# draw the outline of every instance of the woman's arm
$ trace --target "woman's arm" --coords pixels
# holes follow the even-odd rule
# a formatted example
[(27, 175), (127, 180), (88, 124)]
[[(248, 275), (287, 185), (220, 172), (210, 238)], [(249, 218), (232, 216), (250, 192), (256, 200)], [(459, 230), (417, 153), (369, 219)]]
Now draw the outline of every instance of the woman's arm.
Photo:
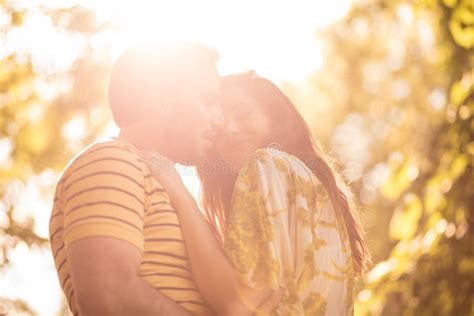
[[(167, 192), (174, 207), (177, 210), (194, 279), (200, 291), (206, 300), (219, 315), (251, 315), (253, 308), (249, 306), (257, 306), (263, 296), (261, 292), (241, 285), (235, 280), (233, 268), (209, 224), (201, 213), (195, 200), (185, 187), (172, 162), (163, 157), (158, 157), (144, 153), (144, 158), (147, 160), (154, 175)], [(246, 303), (242, 302), (244, 297)]]
[(207, 301), (215, 310), (220, 315), (248, 315), (252, 314), (252, 308), (241, 301), (245, 296), (245, 301), (251, 305), (256, 305), (262, 295), (258, 291), (239, 285), (235, 279), (233, 269), (213, 231), (208, 223), (200, 211), (195, 200), (185, 188), (183, 183), (179, 180), (171, 183), (163, 184), (170, 197), (173, 205), (176, 209), (178, 213), (187, 251), (189, 257), (194, 278), (201, 292)]

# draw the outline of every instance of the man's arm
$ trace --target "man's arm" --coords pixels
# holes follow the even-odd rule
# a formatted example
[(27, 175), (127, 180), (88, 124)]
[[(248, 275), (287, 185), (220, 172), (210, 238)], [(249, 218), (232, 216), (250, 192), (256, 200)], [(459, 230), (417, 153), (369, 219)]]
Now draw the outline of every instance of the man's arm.
[(140, 251), (134, 246), (127, 242), (109, 237), (93, 236), (74, 241), (67, 249), (67, 254), (77, 302), (81, 315), (144, 315), (190, 315), (186, 311), (168, 297), (156, 290), (144, 280), (137, 275), (141, 257)]
[(159, 292), (138, 276), (138, 272), (144, 240), (143, 227), (145, 186), (143, 173), (140, 163), (133, 153), (118, 146), (98, 144), (70, 165), (67, 176), (60, 188), (61, 207), (64, 214), (63, 235), (67, 258), (76, 301), (81, 315), (182, 315), (187, 313), (169, 298)]

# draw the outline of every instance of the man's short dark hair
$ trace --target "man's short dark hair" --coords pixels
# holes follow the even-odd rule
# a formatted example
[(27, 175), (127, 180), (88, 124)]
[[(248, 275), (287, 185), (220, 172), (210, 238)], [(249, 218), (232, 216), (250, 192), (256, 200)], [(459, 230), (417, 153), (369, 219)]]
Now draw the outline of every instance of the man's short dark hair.
[(121, 55), (113, 68), (109, 84), (109, 103), (115, 122), (119, 127), (123, 127), (138, 120), (146, 114), (147, 107), (155, 105), (172, 93), (181, 85), (185, 85), (188, 77), (208, 66), (213, 68), (218, 59), (218, 52), (200, 43), (182, 41), (184, 42), (172, 42), (141, 45), (128, 49)]

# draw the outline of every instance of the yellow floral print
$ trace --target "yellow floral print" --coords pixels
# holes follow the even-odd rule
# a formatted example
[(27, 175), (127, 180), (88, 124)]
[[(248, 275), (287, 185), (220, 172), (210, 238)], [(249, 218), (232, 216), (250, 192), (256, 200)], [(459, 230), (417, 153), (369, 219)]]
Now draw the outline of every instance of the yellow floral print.
[(226, 234), (224, 241), (224, 248), (235, 269), (236, 276), (243, 285), (258, 289), (284, 290), (284, 295), (277, 307), (272, 311), (270, 315), (353, 315), (353, 296), (354, 276), (349, 241), (342, 217), (335, 213), (326, 191), (318, 179), (304, 163), (290, 154), (273, 149), (258, 149), (248, 161), (240, 173), (234, 189)]

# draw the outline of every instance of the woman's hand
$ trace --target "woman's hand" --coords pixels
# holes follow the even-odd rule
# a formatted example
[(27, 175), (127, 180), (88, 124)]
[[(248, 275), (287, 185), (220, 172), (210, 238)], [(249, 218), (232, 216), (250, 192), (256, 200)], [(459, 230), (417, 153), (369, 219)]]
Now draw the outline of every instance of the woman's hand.
[(171, 203), (178, 214), (180, 224), (194, 279), (200, 291), (218, 315), (250, 315), (251, 311), (239, 300), (239, 290), (235, 282), (233, 268), (227, 258), (215, 233), (199, 209), (198, 204), (186, 188), (172, 161), (157, 153), (149, 152), (142, 152), (142, 156), (149, 167), (152, 173), (168, 193)]
[(167, 192), (170, 196), (172, 203), (174, 198), (178, 197), (181, 195), (186, 195), (186, 193), (190, 194), (185, 187), (181, 177), (175, 167), (175, 163), (171, 160), (160, 154), (156, 152), (144, 151), (139, 152), (149, 167), (152, 174), (163, 187)]

